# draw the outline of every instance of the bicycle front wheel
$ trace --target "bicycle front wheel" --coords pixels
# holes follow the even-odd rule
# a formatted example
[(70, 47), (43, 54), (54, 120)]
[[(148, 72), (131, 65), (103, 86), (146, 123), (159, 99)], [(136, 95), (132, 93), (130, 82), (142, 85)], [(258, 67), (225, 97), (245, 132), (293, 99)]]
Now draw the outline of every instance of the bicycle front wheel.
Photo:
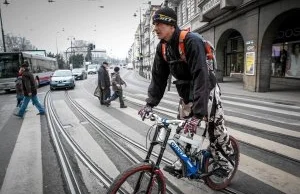
[(120, 193), (141, 194), (149, 194), (147, 193), (156, 194), (165, 194), (166, 187), (165, 184), (164, 177), (162, 173), (159, 169), (154, 169), (153, 165), (152, 165), (148, 163), (140, 163), (132, 166), (128, 169), (116, 177), (112, 184), (109, 188), (107, 193), (110, 194)]

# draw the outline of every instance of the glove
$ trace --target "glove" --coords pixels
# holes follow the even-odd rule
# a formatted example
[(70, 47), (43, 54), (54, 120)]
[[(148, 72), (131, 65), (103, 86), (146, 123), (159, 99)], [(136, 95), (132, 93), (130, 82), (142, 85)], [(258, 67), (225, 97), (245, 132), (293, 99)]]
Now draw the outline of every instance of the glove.
[(184, 134), (188, 133), (189, 132), (193, 134), (195, 134), (198, 126), (201, 120), (195, 117), (190, 117), (192, 118), (189, 118), (186, 122), (184, 126)]
[(145, 118), (145, 117), (149, 115), (149, 113), (153, 112), (152, 111), (152, 107), (148, 105), (145, 106), (141, 109), (139, 110), (138, 115), (140, 115), (143, 121)]

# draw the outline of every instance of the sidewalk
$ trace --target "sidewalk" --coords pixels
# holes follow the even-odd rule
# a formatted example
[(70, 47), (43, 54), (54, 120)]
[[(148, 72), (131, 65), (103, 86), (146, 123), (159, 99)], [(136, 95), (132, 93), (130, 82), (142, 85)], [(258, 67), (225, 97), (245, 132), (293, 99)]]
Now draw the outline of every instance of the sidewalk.
[[(243, 82), (239, 79), (228, 77), (224, 77), (224, 82), (219, 83), (221, 88), (222, 94), (227, 95), (232, 95), (243, 96), (249, 98), (259, 98), (263, 100), (266, 100), (271, 101), (275, 103), (293, 105), (300, 106), (300, 91), (299, 87), (297, 88), (293, 87), (289, 87), (277, 85), (271, 85), (271, 91), (269, 92), (254, 92), (248, 91), (243, 89)], [(140, 76), (135, 71), (135, 75), (137, 79), (141, 81), (149, 82), (151, 81)], [(171, 87), (174, 87), (173, 83)]]
[(241, 80), (234, 78), (228, 77), (224, 77), (224, 82), (220, 83), (221, 90), (222, 90), (224, 95), (229, 94), (248, 97), (255, 98), (259, 98), (264, 99), (270, 101), (270, 100), (276, 103), (295, 105), (300, 106), (300, 89), (298, 88), (280, 85), (271, 85), (271, 90), (268, 92), (252, 92), (244, 89), (243, 87), (243, 83)]

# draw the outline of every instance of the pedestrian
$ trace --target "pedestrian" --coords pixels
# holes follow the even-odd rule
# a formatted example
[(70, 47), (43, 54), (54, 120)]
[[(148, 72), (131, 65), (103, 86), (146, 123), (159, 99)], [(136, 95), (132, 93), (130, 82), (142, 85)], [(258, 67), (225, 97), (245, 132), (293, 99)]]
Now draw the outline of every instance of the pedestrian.
[(111, 80), (112, 85), (112, 89), (114, 93), (113, 94), (110, 99), (106, 100), (105, 103), (108, 107), (109, 106), (111, 101), (113, 101), (118, 98), (119, 98), (120, 106), (120, 108), (126, 108), (128, 107), (124, 104), (123, 93), (122, 85), (126, 85), (124, 86), (127, 87), (127, 85), (125, 81), (120, 77), (120, 73), (119, 72), (120, 68), (119, 67), (115, 67), (114, 69), (114, 73), (112, 75), (112, 82)]
[(39, 112), (38, 115), (44, 115), (45, 113), (44, 107), (41, 105), (37, 96), (37, 91), (35, 82), (33, 74), (29, 71), (29, 64), (26, 60), (21, 66), (22, 76), (22, 83), (24, 95), (24, 98), (21, 106), (17, 114), (14, 114), (17, 116), (21, 118), (23, 118), (26, 109), (30, 100), (32, 101), (33, 105), (37, 108)]
[(23, 68), (19, 68), (21, 69), (19, 70), (17, 79), (15, 81), (16, 95), (17, 103), (16, 107), (20, 108), (24, 97), (23, 89), (22, 80)]
[[(224, 116), (219, 94), (213, 97), (213, 105), (212, 109), (207, 109), (212, 102), (209, 98), (211, 93), (210, 92), (216, 90), (213, 94), (219, 92), (219, 88), (214, 73), (208, 70), (206, 59), (207, 56), (203, 39), (198, 34), (187, 32), (183, 41), (178, 41), (181, 37), (181, 30), (177, 24), (177, 15), (173, 9), (165, 7), (156, 11), (152, 18), (155, 32), (160, 40), (157, 46), (152, 69), (152, 78), (148, 90), (148, 97), (146, 100), (146, 105), (139, 111), (139, 115), (143, 118), (151, 112), (153, 107), (158, 105), (164, 94), (170, 72), (176, 80), (175, 82), (180, 99), (179, 111), (181, 108), (180, 117), (187, 120), (184, 126), (184, 132), (196, 133), (196, 130), (201, 120), (208, 120), (209, 126), (210, 143), (209, 148), (212, 154), (216, 159), (225, 161), (224, 166), (228, 167), (229, 172), (232, 168), (221, 152), (227, 155), (232, 154), (233, 150), (229, 140), (229, 136), (226, 128), (224, 124)], [(174, 164), (163, 168), (167, 171), (173, 173), (178, 170), (180, 173), (182, 168), (176, 168)], [(185, 56), (184, 61), (179, 45), (184, 45)], [(183, 107), (187, 110), (182, 111)]]
[(105, 60), (99, 69), (98, 72), (98, 86), (100, 90), (100, 98), (99, 96), (100, 104), (103, 105), (106, 103), (104, 101), (110, 98), (110, 79), (108, 71), (108, 64)]

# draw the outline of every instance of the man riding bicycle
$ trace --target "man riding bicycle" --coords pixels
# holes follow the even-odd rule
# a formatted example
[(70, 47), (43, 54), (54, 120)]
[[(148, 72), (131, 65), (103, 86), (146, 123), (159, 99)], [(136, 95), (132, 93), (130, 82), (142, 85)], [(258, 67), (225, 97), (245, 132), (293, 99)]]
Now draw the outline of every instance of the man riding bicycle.
[[(185, 55), (186, 60), (182, 60), (181, 54), (179, 50), (179, 37), (182, 30), (177, 26), (177, 15), (171, 8), (165, 7), (156, 11), (153, 17), (154, 30), (160, 40), (160, 42), (157, 47), (152, 70), (152, 79), (148, 89), (148, 97), (146, 100), (146, 105), (138, 113), (143, 117), (151, 112), (153, 107), (158, 105), (164, 94), (170, 72), (176, 79), (175, 84), (180, 97), (179, 114), (181, 119), (186, 119), (187, 121), (184, 127), (184, 132), (196, 133), (197, 128), (202, 119), (207, 119), (209, 125), (208, 130), (210, 138), (210, 144), (209, 148), (212, 154), (216, 159), (227, 162), (223, 155), (231, 154), (232, 148), (229, 142), (229, 136), (226, 128), (224, 124), (223, 111), (220, 98), (220, 89), (216, 82), (216, 78), (213, 72), (208, 70), (206, 59), (206, 54), (203, 40), (194, 33), (188, 33), (184, 39)], [(169, 172), (179, 170), (173, 165), (163, 168)], [(165, 45), (165, 50), (162, 49), (162, 45)]]

